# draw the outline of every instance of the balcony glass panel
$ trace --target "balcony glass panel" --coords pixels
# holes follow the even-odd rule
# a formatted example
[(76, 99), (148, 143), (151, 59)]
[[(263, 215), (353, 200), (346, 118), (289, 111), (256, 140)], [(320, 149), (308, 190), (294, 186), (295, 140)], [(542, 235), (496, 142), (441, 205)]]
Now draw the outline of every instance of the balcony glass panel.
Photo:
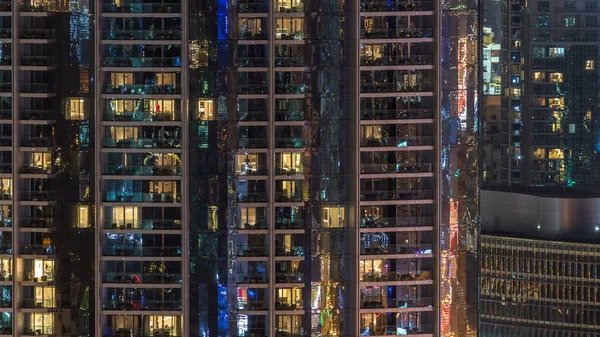
[(368, 255), (397, 254), (432, 254), (432, 232), (381, 232), (379, 233), (361, 233), (361, 254)]
[(303, 0), (275, 0), (275, 7), (278, 13), (298, 13), (303, 12), (304, 8)]
[(25, 308), (57, 308), (57, 305), (55, 297), (56, 290), (54, 286), (37, 286), (33, 287), (22, 287), (22, 301), (21, 305)]
[(250, 229), (248, 230), (257, 229), (267, 229), (267, 217), (266, 213), (267, 209), (264, 207), (238, 207), (239, 211), (238, 216), (239, 221), (238, 228), (241, 229)]
[(180, 100), (170, 99), (107, 99), (105, 109), (104, 120), (111, 121), (177, 121), (181, 120), (180, 105)]
[(238, 121), (268, 121), (267, 106), (267, 100), (263, 99), (238, 99), (237, 111), (238, 113)]
[(275, 38), (279, 40), (302, 40), (304, 37), (304, 18), (291, 17), (289, 18), (277, 18), (276, 21), (277, 28)]
[(104, 310), (142, 311), (178, 311), (182, 310), (181, 303), (181, 288), (173, 288), (167, 293), (163, 289), (149, 288), (143, 289), (121, 288), (103, 288), (100, 295), (105, 299), (100, 301)]
[(362, 125), (360, 128), (360, 145), (364, 147), (397, 147), (399, 148), (413, 146), (433, 146), (433, 124), (390, 124), (378, 125), (374, 124), (372, 125)]
[(268, 67), (267, 45), (237, 45), (237, 65), (240, 67)]
[(181, 175), (181, 164), (180, 155), (173, 153), (106, 153), (105, 156), (104, 174), (111, 175), (155, 176), (166, 176)]
[(164, 18), (154, 17), (110, 17), (105, 19), (103, 26), (107, 28), (104, 32), (104, 38), (108, 40), (181, 40), (181, 19), (176, 17), (168, 17)]
[(162, 203), (172, 203), (181, 202), (180, 190), (181, 191), (180, 181), (161, 181), (139, 180), (105, 180), (104, 200), (108, 202), (139, 202)]
[(386, 259), (360, 260), (360, 280), (363, 282), (376, 282), (399, 281), (420, 281), (431, 280), (433, 276), (434, 264), (433, 259), (414, 258), (416, 259)]
[(164, 262), (132, 261), (106, 261), (103, 270), (103, 282), (110, 283), (133, 284), (179, 284), (182, 282), (181, 275), (181, 262), (171, 261)]
[(428, 177), (426, 178), (401, 178), (361, 179), (360, 185), (361, 197), (361, 201), (403, 200), (410, 200), (433, 199), (433, 179)]
[(295, 175), (304, 174), (303, 163), (304, 153), (300, 152), (277, 152), (275, 155), (275, 170), (276, 175)]
[(297, 206), (290, 207), (275, 207), (276, 225), (276, 229), (304, 229), (304, 220), (302, 212), (302, 208)]
[(276, 330), (275, 335), (277, 337), (300, 337), (304, 336), (303, 319), (303, 315), (275, 315), (275, 326)]
[(275, 252), (276, 256), (289, 256), (300, 257), (304, 256), (304, 234), (278, 234), (275, 238)]
[(276, 288), (275, 310), (303, 310), (304, 306), (302, 294), (302, 288), (296, 287), (291, 288)]
[(235, 170), (236, 174), (241, 175), (268, 175), (267, 162), (267, 153), (243, 153), (241, 154), (235, 154)]
[(418, 1), (418, 2), (402, 0), (393, 0), (391, 1), (387, 0), (383, 1), (379, 0), (370, 0), (361, 2), (361, 11), (368, 12), (401, 12), (424, 11), (432, 11), (434, 7), (434, 1)]
[(275, 99), (275, 121), (304, 121), (304, 104), (303, 99)]
[(238, 94), (249, 94), (247, 95), (265, 94), (268, 92), (267, 85), (267, 72), (238, 72), (237, 91)]
[(114, 233), (106, 233), (104, 237), (103, 248), (103, 256), (138, 256), (142, 257), (146, 256), (155, 257), (177, 257), (181, 256), (181, 236), (174, 234), (140, 234), (128, 233), (124, 234)]
[(238, 144), (239, 148), (244, 149), (268, 148), (267, 130), (266, 126), (238, 126)]
[(434, 47), (433, 43), (394, 43), (366, 44), (360, 44), (360, 58), (361, 66), (388, 66), (411, 65), (433, 65), (433, 57)]
[(242, 260), (237, 263), (237, 267), (236, 274), (238, 283), (249, 284), (263, 284), (268, 282), (268, 274), (267, 261), (244, 261)]
[(430, 335), (434, 333), (433, 317), (430, 313), (414, 312), (409, 313), (372, 313), (360, 315), (360, 327), (361, 335), (365, 336), (369, 335), (374, 336), (395, 336), (419, 334)]
[(238, 19), (238, 31), (240, 40), (263, 40), (267, 39), (267, 24), (268, 20), (265, 16), (264, 18), (242, 18)]
[(53, 172), (53, 161), (51, 152), (24, 152), (23, 160), (24, 162), (21, 172), (23, 174), (47, 174)]
[(429, 285), (423, 285), (419, 286), (390, 286), (384, 287), (376, 286), (360, 287), (360, 305), (362, 309), (398, 308), (427, 308), (432, 306), (433, 288)]
[(176, 94), (180, 93), (180, 77), (179, 73), (138, 72), (112, 72), (106, 74), (106, 80), (107, 84), (104, 88), (104, 93), (113, 94)]
[(238, 315), (237, 320), (237, 337), (243, 337), (267, 336), (267, 317), (263, 315)]
[(398, 205), (376, 206), (365, 206), (361, 207), (361, 228), (387, 228), (400, 227), (433, 226), (433, 205), (418, 205)]
[(310, 90), (308, 85), (304, 81), (304, 72), (275, 72), (275, 78), (276, 94), (304, 94), (304, 92)]
[(24, 325), (20, 326), (20, 330), (22, 335), (32, 336), (45, 335), (54, 335), (55, 317), (55, 313), (25, 313), (23, 319)]
[(303, 261), (293, 260), (295, 261), (275, 261), (275, 278), (277, 283), (304, 283), (303, 265)]
[(431, 70), (376, 70), (372, 71), (361, 71), (361, 93), (384, 93), (407, 92), (427, 92), (433, 90), (434, 75)]
[(178, 13), (182, 10), (179, 1), (172, 1), (174, 0), (160, 2), (150, 1), (121, 1), (118, 0), (114, 1), (105, 1), (103, 4), (103, 11), (107, 13)]
[(303, 137), (303, 126), (275, 126), (275, 146), (278, 148), (303, 148), (305, 144)]
[(238, 256), (253, 257), (260, 257), (268, 255), (268, 236), (261, 234), (238, 234), (236, 237), (236, 241)]
[(237, 310), (246, 311), (260, 311), (268, 309), (268, 289), (261, 288), (241, 287), (237, 287)]
[(303, 180), (275, 180), (275, 202), (303, 202)]
[(360, 157), (360, 168), (362, 174), (382, 174), (405, 173), (423, 173), (432, 172), (434, 159), (432, 151), (379, 151), (377, 152), (361, 152)]
[(431, 15), (415, 15), (413, 16), (367, 16), (361, 17), (361, 28), (360, 32), (361, 38), (366, 39), (405, 38), (433, 38), (434, 17)]
[(275, 67), (303, 67), (304, 65), (305, 45), (275, 45)]
[(156, 45), (146, 44), (142, 45), (136, 44), (107, 44), (103, 46), (104, 51), (103, 66), (108, 67), (181, 67), (181, 45)]
[(433, 97), (420, 97), (379, 98), (361, 98), (360, 102), (361, 116), (361, 120), (386, 120), (409, 119), (415, 119), (434, 118), (434, 102)]
[(182, 324), (182, 320), (180, 315), (132, 315), (121, 314), (117, 315), (105, 315), (103, 319), (103, 337), (127, 337), (131, 336), (142, 337), (182, 337), (182, 332), (181, 328)]
[(266, 181), (262, 180), (237, 180), (237, 196), (238, 202), (246, 203), (267, 202), (267, 186)]
[(238, 12), (243, 13), (267, 13), (268, 11), (268, 4), (266, 0), (242, 0), (238, 2)]
[(144, 148), (167, 149), (180, 148), (180, 128), (168, 126), (149, 126), (137, 127), (115, 126), (105, 127), (105, 142), (104, 146), (108, 148)]

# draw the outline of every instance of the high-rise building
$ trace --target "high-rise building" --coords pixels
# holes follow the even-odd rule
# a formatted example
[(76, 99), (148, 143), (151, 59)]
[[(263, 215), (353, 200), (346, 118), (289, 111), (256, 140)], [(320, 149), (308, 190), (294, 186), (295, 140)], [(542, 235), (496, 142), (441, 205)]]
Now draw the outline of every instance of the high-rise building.
[(519, 188), (512, 187), (482, 190), (481, 216), (482, 228), (480, 258), (480, 337), (518, 336), (577, 336), (586, 337), (597, 336), (600, 331), (600, 294), (596, 286), (600, 278), (600, 267), (597, 262), (600, 251), (600, 219), (598, 210), (600, 194), (582, 191), (544, 188)]
[(425, 336), (477, 336), (478, 130), (478, 1), (408, 1), (226, 0), (98, 1), (4, 0), (0, 2), (0, 112), (1, 178), (0, 277), (0, 334), (20, 336), (265, 336), (380, 336), (414, 334)]
[[(495, 6), (486, 9), (484, 16), (488, 18), (501, 18), (502, 26), (501, 35), (502, 93), (502, 126), (499, 141), (486, 136), (484, 148), (491, 143), (502, 148), (501, 158), (489, 151), (484, 157), (486, 171), (494, 167), (502, 167), (501, 180), (485, 179), (484, 184), (511, 186), (561, 186), (594, 189), (600, 187), (600, 176), (596, 169), (600, 156), (598, 117), (597, 60), (598, 48), (598, 2), (582, 0), (544, 0), (525, 2), (518, 0), (490, 1)], [(483, 114), (495, 114), (492, 109)], [(498, 3), (502, 4), (501, 9), (496, 8)]]

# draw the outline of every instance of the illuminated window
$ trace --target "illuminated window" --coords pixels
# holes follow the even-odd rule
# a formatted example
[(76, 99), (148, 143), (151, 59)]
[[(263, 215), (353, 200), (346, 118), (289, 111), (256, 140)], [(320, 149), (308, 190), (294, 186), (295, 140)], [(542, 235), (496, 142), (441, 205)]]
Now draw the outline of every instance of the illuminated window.
[(69, 98), (68, 102), (66, 118), (68, 120), (84, 120), (85, 118), (84, 114), (85, 110), (85, 107), (84, 100), (79, 98)]
[(4, 200), (10, 200), (12, 196), (12, 179), (10, 178), (1, 178), (0, 181), (0, 192), (2, 193), (2, 197), (7, 199)]
[(511, 88), (511, 94), (513, 97), (518, 96), (516, 97), (520, 96), (521, 90), (520, 88)]
[(257, 170), (259, 163), (258, 154), (236, 154), (236, 173), (246, 175), (250, 174), (254, 174)]
[(109, 128), (110, 132), (110, 138), (115, 141), (126, 140), (138, 139), (138, 128), (136, 127), (119, 127), (113, 126)]
[(28, 328), (33, 331), (42, 335), (52, 335), (54, 332), (54, 313), (31, 313), (29, 319), (30, 325)]
[(304, 28), (304, 18), (278, 18), (277, 21), (276, 39), (289, 40), (297, 40), (303, 38)]
[(366, 126), (361, 126), (361, 135), (363, 139), (381, 139), (382, 137), (382, 126), (380, 125), (364, 125)]
[(558, 111), (554, 111), (553, 114), (554, 122), (552, 125), (552, 131), (554, 132), (558, 132), (562, 131), (562, 113)]
[(595, 66), (594, 64), (594, 60), (587, 60), (585, 66), (585, 70), (594, 70)]
[(134, 82), (134, 78), (133, 73), (111, 73), (110, 76), (110, 83), (114, 86), (134, 85), (133, 84)]
[(549, 57), (564, 57), (565, 53), (564, 47), (556, 47), (552, 48), (549, 48)]
[(41, 169), (45, 171), (49, 171), (51, 169), (52, 165), (52, 153), (48, 152), (30, 152), (29, 155), (29, 161), (28, 166), (33, 168), (37, 168)]
[(35, 297), (34, 299), (35, 303), (35, 307), (40, 308), (50, 308), (55, 307), (55, 287), (51, 286), (47, 287), (35, 287)]
[(208, 59), (209, 61), (208, 52), (208, 45), (207, 41), (192, 41), (189, 46), (190, 62), (190, 68), (195, 69), (199, 67), (203, 67), (208, 66)]
[(257, 223), (257, 208), (253, 207), (249, 207), (251, 208), (240, 208), (240, 228), (247, 228), (254, 227)]
[(155, 75), (156, 85), (168, 86), (172, 86), (176, 85), (177, 81), (175, 73), (158, 73)]
[(545, 107), (546, 105), (546, 99), (542, 97), (537, 97), (539, 98), (532, 98), (532, 106), (537, 107)]
[(541, 72), (535, 72), (534, 75), (534, 81), (542, 82), (545, 81), (545, 73)]
[(576, 18), (571, 16), (572, 17), (565, 17), (564, 27), (574, 27), (576, 24)]
[(551, 149), (549, 152), (548, 158), (553, 159), (563, 159), (564, 157), (564, 151), (560, 149)]
[(574, 124), (569, 124), (569, 133), (576, 133), (576, 125)]
[(551, 73), (550, 76), (550, 81), (554, 83), (562, 83), (563, 81), (563, 74), (561, 73)]
[(134, 100), (110, 100), (107, 104), (107, 109), (110, 111), (117, 113), (121, 113), (137, 111), (141, 110), (141, 108), (138, 108), (139, 102), (140, 101)]
[(140, 211), (139, 207), (135, 206), (117, 206), (112, 208), (112, 216), (113, 222), (112, 227), (123, 229), (127, 227), (135, 228), (139, 228), (139, 215)]
[(302, 153), (291, 153), (288, 152), (284, 153), (276, 153), (276, 164), (277, 174), (287, 174), (285, 175), (302, 174), (303, 172), (302, 157)]
[(534, 150), (533, 154), (535, 158), (544, 159), (545, 159), (545, 149), (543, 148), (538, 148)]
[(333, 228), (344, 227), (345, 211), (343, 207), (325, 207), (322, 209), (322, 213), (321, 226), (324, 227)]
[(208, 229), (212, 230), (216, 230), (218, 227), (218, 207), (216, 206), (209, 206), (208, 209), (209, 214), (208, 215)]
[(563, 109), (564, 107), (564, 98), (560, 97), (556, 97), (558, 98), (551, 98), (550, 97), (548, 106), (551, 108), (558, 108)]
[(208, 121), (209, 120), (215, 120), (216, 116), (214, 110), (214, 104), (213, 100), (209, 99), (201, 99), (203, 100), (198, 100), (198, 120)]
[(588, 110), (587, 112), (586, 110), (585, 120), (589, 122), (590, 120), (591, 122), (592, 116), (592, 111)]
[(151, 99), (147, 102), (152, 111), (153, 112), (158, 113), (162, 112), (166, 113), (170, 113), (175, 112), (175, 101), (173, 100), (165, 100)]
[(78, 216), (77, 227), (82, 228), (88, 228), (92, 225), (90, 225), (89, 216), (89, 206), (85, 205), (80, 205), (78, 208)]

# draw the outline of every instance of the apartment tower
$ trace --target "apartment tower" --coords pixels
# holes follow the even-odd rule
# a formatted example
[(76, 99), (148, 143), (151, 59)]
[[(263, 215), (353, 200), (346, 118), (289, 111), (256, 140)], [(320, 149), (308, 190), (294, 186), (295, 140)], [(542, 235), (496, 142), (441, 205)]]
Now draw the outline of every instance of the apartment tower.
[(478, 126), (478, 1), (379, 1), (253, 0), (231, 1), (15, 1), (0, 1), (0, 178), (2, 184), (0, 242), (0, 335), (29, 336), (312, 336), (476, 336), (477, 330)]

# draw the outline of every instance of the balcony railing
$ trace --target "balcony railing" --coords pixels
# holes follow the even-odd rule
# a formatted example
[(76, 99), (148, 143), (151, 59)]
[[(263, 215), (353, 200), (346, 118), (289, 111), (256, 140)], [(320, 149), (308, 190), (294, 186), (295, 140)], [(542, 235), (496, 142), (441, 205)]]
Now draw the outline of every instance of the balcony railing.
[(180, 247), (127, 247), (112, 246), (108, 247), (104, 247), (103, 252), (103, 256), (121, 256), (126, 257), (130, 256), (137, 257), (180, 257), (182, 252)]
[(104, 226), (105, 229), (124, 230), (181, 230), (181, 222), (173, 220), (136, 220), (138, 221), (130, 220), (116, 220), (111, 222), (107, 221)]
[(399, 163), (395, 164), (361, 164), (361, 174), (379, 174), (402, 173), (423, 173), (432, 172), (432, 163)]
[(54, 120), (55, 118), (55, 111), (53, 110), (22, 110), (21, 113), (21, 120)]
[(24, 93), (54, 93), (55, 91), (55, 87), (53, 83), (21, 83), (20, 90)]
[(419, 146), (429, 146), (433, 145), (433, 137), (424, 135), (425, 136), (408, 136), (392, 137), (370, 138), (361, 138), (360, 142), (360, 146), (367, 147), (396, 147)]
[(104, 32), (104, 39), (109, 40), (181, 40), (181, 32), (178, 28), (177, 30), (110, 30)]
[(412, 55), (408, 57), (389, 56), (377, 58), (375, 59), (372, 57), (361, 56), (361, 66), (388, 66), (411, 65), (433, 65), (433, 57), (426, 55)]
[(407, 244), (405, 243), (399, 244), (379, 245), (381, 246), (372, 245), (368, 247), (361, 247), (361, 255), (376, 255), (399, 254), (414, 254), (418, 255), (425, 254), (432, 254), (432, 243), (427, 243), (414, 242)]
[(131, 3), (127, 3), (121, 2), (119, 6), (114, 3), (105, 3), (103, 6), (103, 11), (107, 13), (181, 13), (181, 6), (179, 2), (157, 2), (159, 3), (151, 2), (146, 2), (136, 1)]
[(147, 122), (158, 121), (181, 121), (181, 112), (158, 112), (138, 111), (118, 112), (104, 111), (104, 121), (143, 121)]
[(12, 84), (9, 82), (0, 82), (0, 92), (3, 93), (10, 93), (12, 90)]
[(12, 33), (11, 29), (0, 29), (0, 38), (3, 39), (10, 39), (12, 35)]
[(372, 1), (365, 1), (361, 2), (362, 7), (362, 11), (367, 12), (397, 12), (420, 11), (432, 11), (434, 8), (434, 1), (414, 1), (398, 0), (386, 1), (374, 0)]
[(429, 28), (422, 28), (388, 29), (383, 28), (379, 29), (372, 29), (371, 31), (367, 31), (362, 28), (360, 34), (361, 39), (392, 39), (415, 38), (433, 38), (433, 29)]
[(389, 298), (389, 297), (385, 300), (371, 299), (367, 298), (367, 299), (361, 301), (361, 309), (379, 309), (396, 308), (400, 309), (405, 308), (425, 308), (433, 306), (433, 299), (430, 297), (410, 297), (412, 298), (405, 297)]
[(241, 67), (266, 67), (268, 63), (266, 57), (248, 57), (238, 56), (237, 58), (238, 66)]
[(181, 202), (181, 193), (164, 193), (142, 192), (133, 192), (129, 194), (125, 195), (121, 195), (115, 194), (118, 192), (110, 191), (105, 191), (106, 194), (110, 195), (110, 197), (105, 197), (105, 202), (123, 202), (127, 203), (138, 202), (163, 203), (172, 203)]
[(391, 83), (379, 82), (377, 83), (368, 83), (361, 85), (361, 93), (386, 93), (409, 92), (425, 92), (432, 91), (429, 85), (422, 84), (415, 86), (411, 86), (405, 85), (401, 82)]
[(11, 12), (12, 8), (11, 3), (11, 1), (10, 1), (2, 0), (4, 1), (0, 1), (0, 12)]
[(20, 56), (21, 62), (21, 66), (50, 66), (55, 65), (54, 57), (50, 56), (22, 56), (21, 58)]
[(109, 94), (123, 94), (142, 95), (140, 94), (153, 95), (180, 94), (181, 92), (180, 87), (172, 85), (119, 85), (117, 86), (108, 84), (104, 88), (104, 93)]
[(361, 201), (369, 201), (404, 200), (412, 200), (433, 199), (433, 194), (432, 190), (426, 189), (420, 190), (389, 190), (369, 191), (361, 190)]
[(433, 325), (429, 324), (419, 324), (421, 325), (413, 324), (387, 324), (377, 320), (377, 324), (372, 325), (368, 326), (361, 326), (361, 335), (364, 336), (370, 335), (373, 336), (387, 336), (410, 335), (433, 335)]
[(182, 281), (181, 274), (163, 273), (133, 273), (111, 272), (104, 272), (104, 279), (106, 283), (134, 284), (180, 284)]
[(106, 165), (104, 170), (104, 174), (109, 175), (120, 175), (143, 176), (176, 176), (181, 175), (181, 166), (160, 166), (148, 165), (150, 166), (142, 165), (129, 165), (125, 166), (121, 165)]
[(391, 120), (414, 119), (418, 119), (433, 118), (433, 109), (386, 109), (388, 110), (380, 109), (362, 109), (361, 114), (361, 120)]
[(55, 37), (55, 30), (53, 29), (24, 29), (22, 30), (21, 31), (21, 39), (54, 39)]
[(54, 227), (53, 219), (51, 218), (21, 218), (20, 225), (20, 227), (25, 228), (50, 228)]
[(30, 201), (51, 201), (54, 199), (54, 195), (52, 191), (25, 191), (21, 192), (21, 200)]
[(108, 67), (181, 67), (181, 57), (105, 57), (104, 59), (103, 66)]
[(21, 174), (52, 174), (53, 172), (53, 168), (51, 167), (46, 167), (30, 166), (26, 165), (26, 166), (21, 167)]
[(420, 217), (406, 217), (384, 218), (377, 218), (373, 217), (367, 218), (362, 218), (360, 226), (362, 228), (385, 228), (406, 227), (433, 226), (433, 218), (430, 216), (422, 216)]
[(138, 148), (145, 149), (143, 148), (158, 149), (173, 149), (181, 147), (179, 139), (166, 139), (148, 138), (143, 139), (124, 139), (118, 140), (110, 139), (106, 139), (104, 145), (105, 148)]
[(20, 249), (20, 253), (26, 255), (45, 255), (47, 256), (56, 254), (55, 253), (55, 247), (51, 245), (24, 245), (19, 248)]
[(103, 310), (109, 310), (132, 311), (178, 311), (182, 310), (181, 301), (151, 301), (146, 300), (142, 301), (102, 301), (102, 306)]
[(52, 147), (53, 145), (53, 138), (51, 137), (22, 137), (21, 140), (21, 146), (28, 147)]
[(243, 13), (267, 13), (268, 11), (267, 1), (263, 0), (245, 0), (238, 2), (238, 12)]
[(378, 282), (401, 281), (424, 281), (432, 279), (432, 275), (431, 271), (426, 271), (416, 270), (413, 272), (407, 272), (409, 271), (401, 272), (390, 271), (375, 273), (366, 273), (362, 275), (361, 282)]
[(275, 277), (275, 281), (278, 283), (303, 283), (304, 281), (304, 275), (303, 273), (295, 272), (276, 272)]

